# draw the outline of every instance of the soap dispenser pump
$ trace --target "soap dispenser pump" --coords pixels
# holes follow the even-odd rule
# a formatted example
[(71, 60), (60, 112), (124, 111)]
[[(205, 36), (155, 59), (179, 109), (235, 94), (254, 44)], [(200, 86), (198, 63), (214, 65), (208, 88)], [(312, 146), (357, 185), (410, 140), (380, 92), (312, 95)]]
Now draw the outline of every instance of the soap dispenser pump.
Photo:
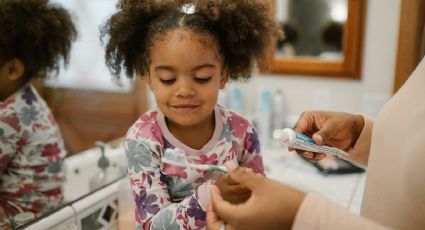
[(98, 168), (93, 176), (90, 178), (89, 183), (89, 187), (90, 191), (96, 190), (97, 189), (108, 183), (108, 181), (111, 181), (113, 174), (112, 176), (111, 168), (109, 168), (110, 164), (109, 160), (105, 155), (105, 149), (106, 145), (105, 143), (100, 141), (95, 141), (95, 145), (100, 148), (101, 152), (101, 156), (97, 162)]
[(106, 170), (110, 165), (109, 159), (105, 157), (105, 143), (100, 141), (96, 141), (95, 143), (97, 147), (99, 147), (101, 151), (101, 156), (98, 161), (98, 167), (103, 170)]

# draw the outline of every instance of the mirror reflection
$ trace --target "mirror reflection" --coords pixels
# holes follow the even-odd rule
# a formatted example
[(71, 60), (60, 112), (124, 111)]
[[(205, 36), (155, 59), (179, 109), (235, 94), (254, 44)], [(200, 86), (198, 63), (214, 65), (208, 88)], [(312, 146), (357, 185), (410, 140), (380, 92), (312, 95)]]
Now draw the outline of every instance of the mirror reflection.
[[(125, 156), (118, 138), (124, 136), (125, 132), (140, 112), (146, 109), (143, 105), (136, 108), (134, 104), (145, 99), (143, 92), (136, 94), (128, 82), (114, 83), (104, 64), (103, 49), (99, 40), (99, 27), (114, 10), (116, 0), (78, 1), (56, 0), (46, 1), (6, 0), (0, 2), (0, 174), (0, 229), (9, 229), (18, 227), (35, 219), (44, 217), (116, 181), (125, 175)], [(119, 122), (111, 122), (116, 113), (120, 114)], [(117, 108), (115, 104), (120, 104), (128, 109)], [(109, 143), (98, 142), (95, 147), (95, 139)]]
[(277, 41), (275, 54), (278, 58), (309, 57), (314, 57), (322, 59), (342, 60), (344, 58), (343, 49), (344, 26), (347, 20), (348, 4), (347, 0), (280, 0), (276, 2), (276, 16), (282, 27), (285, 33), (285, 38), (281, 40)]
[(0, 229), (7, 229), (18, 226), (27, 220), (45, 214), (61, 205), (63, 198), (63, 192), (61, 188), (65, 180), (62, 166), (66, 153), (65, 145), (58, 126), (50, 110), (43, 99), (31, 83), (32, 79), (39, 77), (45, 78), (49, 73), (58, 71), (60, 62), (68, 63), (72, 41), (76, 40), (77, 31), (68, 11), (58, 6), (50, 5), (43, 1), (0, 1), (0, 68), (0, 165)]

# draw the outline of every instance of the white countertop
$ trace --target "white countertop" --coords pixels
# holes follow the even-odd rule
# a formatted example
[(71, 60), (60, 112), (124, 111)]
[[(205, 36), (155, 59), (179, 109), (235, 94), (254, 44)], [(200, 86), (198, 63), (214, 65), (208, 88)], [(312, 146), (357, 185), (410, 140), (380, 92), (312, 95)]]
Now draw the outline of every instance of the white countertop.
[(305, 192), (316, 192), (321, 194), (329, 199), (355, 213), (359, 213), (363, 194), (366, 173), (360, 173), (340, 175), (325, 175), (319, 172), (315, 167), (299, 157), (296, 153), (288, 152), (286, 147), (282, 145), (283, 146), (273, 147), (267, 146), (262, 148), (263, 157), (267, 177), (271, 178), (294, 187)]

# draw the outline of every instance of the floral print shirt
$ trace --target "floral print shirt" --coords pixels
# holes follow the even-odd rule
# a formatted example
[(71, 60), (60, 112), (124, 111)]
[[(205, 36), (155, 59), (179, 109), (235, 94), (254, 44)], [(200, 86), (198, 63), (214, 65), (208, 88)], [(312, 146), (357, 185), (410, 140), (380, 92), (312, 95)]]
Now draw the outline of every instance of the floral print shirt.
[(37, 216), (54, 208), (60, 203), (62, 198), (61, 185), (64, 179), (62, 172), (62, 164), (66, 153), (63, 140), (51, 112), (44, 101), (31, 84), (27, 84), (4, 101), (0, 103), (0, 229), (7, 229), (8, 220), (17, 214), (23, 212), (32, 212)]
[(139, 118), (128, 131), (124, 144), (128, 163), (128, 171), (136, 206), (135, 215), (140, 227), (144, 229), (205, 229), (206, 208), (209, 198), (209, 188), (220, 175), (219, 173), (179, 167), (168, 165), (161, 161), (166, 148), (179, 148), (183, 150), (190, 161), (200, 164), (207, 164), (222, 165), (227, 162), (251, 168), (258, 173), (264, 173), (259, 141), (254, 127), (246, 120), (240, 116), (220, 106), (216, 106), (214, 111), (215, 121), (215, 129), (212, 138), (201, 150), (195, 150), (185, 145), (172, 135), (167, 127), (164, 116), (158, 109), (146, 113)]

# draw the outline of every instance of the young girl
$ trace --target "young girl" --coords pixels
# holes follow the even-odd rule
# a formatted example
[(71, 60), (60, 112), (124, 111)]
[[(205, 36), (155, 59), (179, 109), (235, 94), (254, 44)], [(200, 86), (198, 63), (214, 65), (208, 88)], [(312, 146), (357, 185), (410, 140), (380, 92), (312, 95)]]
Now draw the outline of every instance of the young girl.
[[(125, 148), (128, 160), (128, 169), (136, 205), (136, 219), (143, 229), (199, 229), (205, 227), (205, 212), (209, 197), (209, 186), (215, 183), (220, 174), (164, 164), (162, 160), (166, 149), (181, 148), (185, 153), (189, 161), (200, 164), (222, 165), (227, 162), (248, 167), (259, 173), (263, 173), (262, 159), (257, 135), (252, 125), (242, 117), (216, 104), (219, 90), (224, 87), (228, 79), (249, 78), (251, 70), (256, 60), (265, 57), (272, 38), (281, 33), (262, 1), (247, 0), (231, 1), (198, 1), (192, 4), (182, 4), (190, 1), (121, 0), (118, 4), (119, 10), (109, 20), (103, 28), (103, 38), (107, 38), (106, 55), (107, 64), (115, 76), (119, 77), (123, 67), (129, 77), (136, 75), (144, 76), (155, 97), (158, 108), (141, 116), (129, 130), (125, 142)], [(225, 198), (235, 203), (240, 203), (247, 199), (251, 193), (224, 175), (218, 182)]]
[(66, 64), (71, 44), (76, 37), (76, 30), (67, 11), (58, 6), (49, 4), (47, 0), (0, 0), (0, 7), (0, 229), (8, 229), (12, 227), (11, 222), (18, 223), (19, 215), (25, 213), (30, 216), (38, 216), (58, 206), (62, 198), (61, 185), (63, 181), (61, 166), (66, 153), (63, 141), (58, 128), (49, 109), (30, 82), (31, 78), (45, 76), (46, 72), (59, 70), (59, 59), (63, 58)]

